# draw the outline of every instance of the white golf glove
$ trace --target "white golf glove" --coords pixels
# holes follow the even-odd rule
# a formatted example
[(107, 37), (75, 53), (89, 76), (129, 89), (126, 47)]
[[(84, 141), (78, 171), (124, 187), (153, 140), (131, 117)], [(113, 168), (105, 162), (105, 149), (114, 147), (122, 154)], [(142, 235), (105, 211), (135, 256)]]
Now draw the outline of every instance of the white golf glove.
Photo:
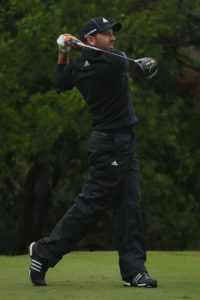
[(65, 53), (70, 51), (70, 47), (64, 43), (64, 40), (65, 36), (64, 35), (60, 35), (57, 40), (57, 44), (60, 50), (64, 53)]

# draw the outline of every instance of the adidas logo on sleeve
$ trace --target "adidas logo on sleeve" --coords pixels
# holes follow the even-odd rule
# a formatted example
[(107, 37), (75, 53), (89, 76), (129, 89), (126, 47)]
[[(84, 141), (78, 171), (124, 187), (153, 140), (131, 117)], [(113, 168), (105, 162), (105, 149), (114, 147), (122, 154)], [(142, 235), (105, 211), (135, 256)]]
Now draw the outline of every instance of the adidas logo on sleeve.
[(87, 59), (84, 64), (84, 67), (90, 66), (90, 64)]

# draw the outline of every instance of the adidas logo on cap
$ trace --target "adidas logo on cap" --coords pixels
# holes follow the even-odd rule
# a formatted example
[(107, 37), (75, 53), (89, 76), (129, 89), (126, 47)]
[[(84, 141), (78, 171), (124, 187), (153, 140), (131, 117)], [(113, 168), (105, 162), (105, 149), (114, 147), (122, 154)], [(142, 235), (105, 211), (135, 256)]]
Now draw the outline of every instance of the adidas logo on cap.
[(103, 23), (109, 23), (109, 21), (104, 18), (103, 19)]

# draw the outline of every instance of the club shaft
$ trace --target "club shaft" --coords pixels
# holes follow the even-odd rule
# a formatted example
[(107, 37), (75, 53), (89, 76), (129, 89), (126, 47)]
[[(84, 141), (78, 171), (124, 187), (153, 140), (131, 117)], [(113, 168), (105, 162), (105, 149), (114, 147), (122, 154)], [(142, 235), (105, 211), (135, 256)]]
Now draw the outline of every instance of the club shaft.
[(139, 60), (135, 60), (124, 55), (122, 55), (115, 53), (107, 51), (106, 50), (95, 47), (85, 44), (81, 42), (78, 42), (74, 40), (71, 40), (70, 42), (71, 44), (85, 48), (91, 49), (97, 51), (98, 51), (111, 55), (119, 57), (127, 60), (132, 61), (136, 63)]

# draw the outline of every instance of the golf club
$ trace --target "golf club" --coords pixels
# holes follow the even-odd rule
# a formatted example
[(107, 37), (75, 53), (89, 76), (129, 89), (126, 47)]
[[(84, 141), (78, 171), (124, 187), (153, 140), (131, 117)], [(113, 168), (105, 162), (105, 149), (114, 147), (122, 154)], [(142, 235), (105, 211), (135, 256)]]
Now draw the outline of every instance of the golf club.
[(97, 51), (98, 51), (114, 56), (120, 57), (127, 60), (131, 61), (138, 65), (142, 70), (144, 73), (145, 77), (150, 78), (152, 78), (156, 74), (158, 69), (158, 65), (155, 59), (148, 57), (137, 59), (134, 60), (134, 59), (128, 57), (124, 54), (125, 55), (122, 55), (104, 50), (93, 46), (88, 45), (82, 42), (79, 42), (75, 40), (71, 40), (70, 42), (72, 45), (79, 46), (85, 48), (91, 49)]

